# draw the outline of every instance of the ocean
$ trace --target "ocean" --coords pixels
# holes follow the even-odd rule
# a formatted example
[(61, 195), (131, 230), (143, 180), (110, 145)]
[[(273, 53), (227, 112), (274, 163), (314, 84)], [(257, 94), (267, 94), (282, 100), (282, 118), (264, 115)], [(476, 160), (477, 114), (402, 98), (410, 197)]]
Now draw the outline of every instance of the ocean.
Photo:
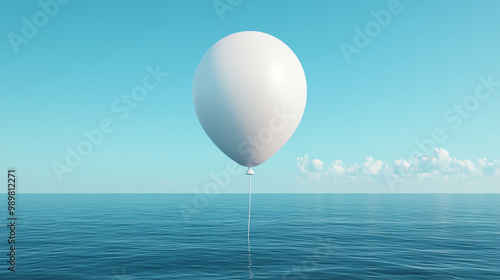
[[(16, 198), (16, 260), (14, 273), (8, 270), (9, 228), (4, 225), (0, 233), (0, 279), (91, 279), (95, 280), (182, 279), (443, 279), (500, 279), (500, 194), (253, 194), (250, 236), (251, 255), (249, 260), (247, 237), (248, 195), (242, 194), (219, 194), (208, 197), (191, 194), (18, 194)], [(4, 209), (4, 223), (8, 225), (6, 196), (0, 196)]]

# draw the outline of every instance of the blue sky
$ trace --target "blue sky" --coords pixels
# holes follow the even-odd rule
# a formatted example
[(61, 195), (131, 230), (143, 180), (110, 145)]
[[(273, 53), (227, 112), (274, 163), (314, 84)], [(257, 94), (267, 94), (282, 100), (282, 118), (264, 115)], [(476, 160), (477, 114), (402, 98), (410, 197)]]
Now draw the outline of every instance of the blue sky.
[[(43, 0), (49, 7), (45, 9), (37, 2), (1, 1), (0, 6), (0, 62), (0, 90), (2, 98), (0, 152), (0, 168), (17, 167), (21, 192), (201, 192), (206, 184), (215, 181), (209, 173), (227, 172), (228, 159), (208, 138), (199, 124), (193, 107), (191, 87), (195, 69), (203, 54), (218, 40), (234, 32), (249, 30), (266, 32), (282, 40), (296, 53), (305, 71), (308, 84), (307, 106), (301, 124), (289, 142), (274, 156), (255, 170), (253, 190), (259, 192), (499, 192), (500, 161), (500, 86), (500, 51), (498, 1), (318, 1), (233, 1), (234, 7), (225, 1), (70, 1), (66, 4)], [(65, 163), (67, 145), (75, 149), (79, 142), (86, 139), (82, 131), (95, 129), (103, 119), (108, 119), (115, 130), (105, 134), (99, 144), (60, 180), (53, 169), (53, 162)], [(123, 119), (110, 107), (142, 82), (149, 68), (153, 71), (168, 72), (135, 108)], [(435, 128), (445, 134), (432, 154), (419, 156), (414, 160), (415, 172), (402, 176), (393, 168), (404, 166), (413, 151), (421, 149), (414, 141), (431, 138)], [(220, 188), (220, 192), (247, 192), (247, 180), (242, 167), (239, 175), (230, 175), (228, 185)], [(357, 27), (365, 33), (368, 26), (369, 41), (356, 45)], [(401, 182), (391, 187), (385, 180), (388, 176), (405, 177)], [(341, 47), (343, 43), (356, 48), (358, 52), (346, 56)], [(457, 113), (455, 104), (463, 106), (466, 102), (466, 117)], [(376, 16), (388, 13), (391, 18), (377, 24)], [(23, 19), (41, 26), (30, 30)], [(217, 12), (215, 5), (231, 9)], [(473, 97), (478, 86), (481, 98)], [(490, 79), (490, 88), (483, 82)]]

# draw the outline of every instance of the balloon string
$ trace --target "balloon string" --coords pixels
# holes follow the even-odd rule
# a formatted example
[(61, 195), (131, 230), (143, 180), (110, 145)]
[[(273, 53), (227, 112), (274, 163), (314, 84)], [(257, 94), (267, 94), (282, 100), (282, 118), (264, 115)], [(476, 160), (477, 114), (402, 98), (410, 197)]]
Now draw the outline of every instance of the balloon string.
[(252, 266), (251, 256), (250, 241), (250, 226), (251, 208), (251, 175), (247, 175), (249, 176), (249, 201), (248, 224), (247, 233), (248, 251), (248, 258), (249, 264), (248, 266), (250, 275), (249, 279), (252, 279), (253, 277)]

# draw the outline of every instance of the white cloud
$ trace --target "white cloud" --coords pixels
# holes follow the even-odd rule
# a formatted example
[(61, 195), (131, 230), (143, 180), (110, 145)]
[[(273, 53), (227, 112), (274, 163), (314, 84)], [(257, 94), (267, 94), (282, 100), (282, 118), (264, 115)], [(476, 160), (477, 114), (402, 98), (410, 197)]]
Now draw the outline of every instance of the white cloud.
[(306, 176), (310, 179), (315, 180), (320, 180), (322, 176), (324, 166), (324, 162), (318, 159), (310, 159), (307, 154), (303, 157), (300, 157), (296, 160), (298, 160), (298, 164), (299, 172), (302, 174), (309, 174)]
[(497, 160), (490, 161), (485, 158), (475, 160), (461, 159), (450, 157), (449, 152), (441, 148), (436, 148), (432, 155), (428, 156), (423, 154), (417, 155), (414, 159), (396, 160), (391, 163), (385, 163), (368, 156), (362, 163), (346, 164), (340, 160), (336, 160), (331, 163), (325, 168), (325, 164), (322, 160), (316, 159), (310, 159), (307, 155), (298, 158), (299, 176), (314, 180), (354, 181), (376, 181), (381, 182), (390, 179), (394, 179), (398, 180), (415, 178), (419, 179), (432, 178), (449, 179), (450, 176), (459, 178), (478, 177), (500, 177), (500, 162)]
[(323, 170), (324, 164), (321, 160), (317, 159), (313, 159), (311, 162), (311, 163), (315, 170), (321, 171)]

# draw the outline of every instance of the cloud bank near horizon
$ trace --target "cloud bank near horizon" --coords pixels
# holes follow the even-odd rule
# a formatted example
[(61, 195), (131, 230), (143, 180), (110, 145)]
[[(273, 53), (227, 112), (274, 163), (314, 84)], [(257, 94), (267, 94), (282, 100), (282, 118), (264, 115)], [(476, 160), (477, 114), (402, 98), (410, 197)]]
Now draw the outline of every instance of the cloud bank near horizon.
[(416, 180), (428, 180), (437, 179), (442, 180), (457, 179), (461, 180), (466, 179), (476, 179), (486, 178), (500, 181), (500, 161), (483, 158), (474, 160), (464, 159), (458, 159), (450, 156), (448, 151), (442, 148), (435, 148), (431, 155), (420, 154), (411, 159), (395, 160), (391, 163), (387, 163), (367, 156), (362, 163), (347, 164), (340, 160), (335, 160), (329, 164), (319, 159), (312, 159), (307, 155), (297, 158), (298, 174), (299, 178), (316, 181), (335, 182), (339, 183), (344, 182), (368, 182), (387, 183), (392, 188), (399, 183)]

